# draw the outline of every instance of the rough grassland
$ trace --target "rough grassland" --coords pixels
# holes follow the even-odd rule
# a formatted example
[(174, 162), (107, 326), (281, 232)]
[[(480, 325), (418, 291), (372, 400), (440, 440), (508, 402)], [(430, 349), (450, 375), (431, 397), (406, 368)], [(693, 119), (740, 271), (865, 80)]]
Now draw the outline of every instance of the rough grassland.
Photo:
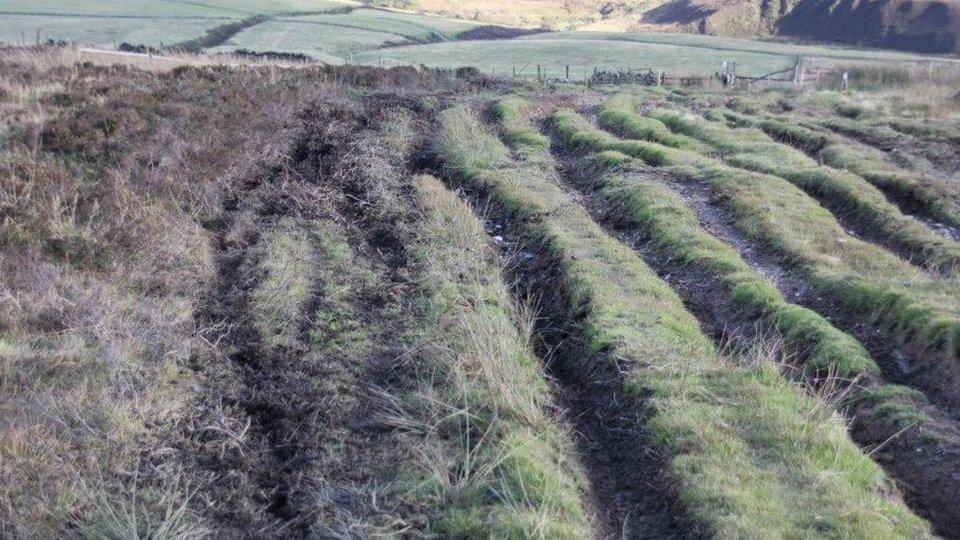
[(268, 346), (279, 347), (295, 345), (300, 332), (300, 316), (310, 300), (314, 254), (309, 235), (294, 223), (286, 220), (267, 234), (261, 242), (267, 246), (263, 257), (263, 269), (266, 275), (252, 294), (253, 314), (262, 337)]
[[(638, 398), (649, 391), (655, 412), (649, 423), (658, 440), (673, 456), (671, 468), (679, 481), (682, 504), (709, 531), (720, 536), (802, 536), (812, 528), (840, 535), (924, 535), (925, 526), (887, 496), (889, 484), (878, 467), (863, 456), (847, 438), (842, 423), (823, 406), (794, 390), (769, 364), (739, 365), (736, 359), (719, 356), (672, 289), (652, 272), (634, 253), (605, 234), (541, 169), (513, 164), (505, 147), (481, 127), (468, 110), (462, 107), (443, 112), (438, 150), (446, 165), (471, 187), (487, 192), (521, 227), (522, 237), (542, 247), (560, 263), (560, 284), (570, 299), (569, 313), (579, 313), (591, 353), (606, 353), (593, 361), (622, 361), (631, 366), (625, 375), (628, 391)], [(878, 515), (899, 517), (879, 520)]]

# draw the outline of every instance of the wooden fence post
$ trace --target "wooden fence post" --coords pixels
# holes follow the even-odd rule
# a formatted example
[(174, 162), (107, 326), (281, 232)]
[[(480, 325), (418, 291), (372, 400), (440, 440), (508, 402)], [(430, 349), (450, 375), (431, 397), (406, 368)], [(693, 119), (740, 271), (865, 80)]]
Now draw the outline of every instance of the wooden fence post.
[(541, 65), (537, 65), (537, 81), (542, 83), (543, 79)]
[(565, 78), (568, 82), (570, 78), (570, 66), (568, 65), (566, 65), (566, 74)]

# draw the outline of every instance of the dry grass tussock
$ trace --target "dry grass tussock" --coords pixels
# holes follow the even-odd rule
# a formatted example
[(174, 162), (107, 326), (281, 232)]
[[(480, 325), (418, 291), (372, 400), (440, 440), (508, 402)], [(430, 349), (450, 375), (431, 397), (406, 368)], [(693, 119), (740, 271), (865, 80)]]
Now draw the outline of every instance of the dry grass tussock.
[(39, 51), (5, 50), (0, 53), (0, 320), (0, 536), (54, 537), (71, 530), (92, 536), (186, 538), (200, 536), (206, 529), (187, 507), (192, 494), (189, 480), (179, 478), (165, 435), (188, 410), (193, 379), (187, 363), (207, 353), (209, 329), (197, 327), (193, 313), (214, 269), (206, 228), (219, 210), (222, 190), (259, 159), (284, 148), (284, 123), (309, 91), (288, 72), (273, 76), (256, 71), (223, 70), (217, 78), (197, 67), (170, 73), (151, 73), (122, 66), (73, 65), (83, 54), (71, 48)]

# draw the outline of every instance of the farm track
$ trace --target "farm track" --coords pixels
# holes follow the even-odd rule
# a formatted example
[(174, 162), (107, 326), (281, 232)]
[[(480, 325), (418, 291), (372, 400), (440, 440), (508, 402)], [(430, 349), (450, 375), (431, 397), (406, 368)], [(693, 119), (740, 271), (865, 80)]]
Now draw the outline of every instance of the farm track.
[[(349, 169), (343, 169), (343, 155), (363, 128), (360, 118), (340, 112), (335, 105), (320, 104), (308, 112), (304, 137), (298, 142), (288, 164), (240, 187), (224, 206), (222, 221), (215, 229), (218, 276), (202, 322), (223, 331), (216, 338), (220, 361), (198, 367), (205, 388), (199, 392), (198, 417), (188, 429), (194, 456), (187, 459), (196, 476), (204, 478), (204, 514), (213, 517), (220, 534), (303, 537), (358, 534), (369, 522), (400, 529), (409, 525), (392, 514), (399, 502), (395, 496), (378, 504), (377, 496), (388, 498), (397, 460), (404, 459), (390, 431), (376, 421), (373, 388), (389, 388), (398, 381), (391, 364), (401, 351), (403, 326), (400, 316), (409, 285), (405, 277), (403, 243), (394, 238), (396, 223), (358, 217), (363, 213), (348, 202), (339, 207), (323, 198), (321, 185), (340, 180), (349, 185)], [(262, 280), (263, 235), (284, 218), (294, 217), (319, 254), (310, 263), (324, 279), (313, 278), (309, 300), (299, 315), (297, 344), (272, 347), (265, 343), (253, 317), (252, 292)], [(313, 227), (328, 220), (365, 222), (351, 242), (362, 252), (353, 262), (381, 275), (375, 289), (366, 282), (357, 282), (337, 268), (324, 269), (330, 259), (320, 249)], [(328, 332), (320, 342), (311, 336), (318, 330), (315, 313), (333, 309), (330, 289), (356, 287), (338, 315), (355, 317), (369, 344), (352, 354), (327, 345), (351, 338)], [(331, 118), (317, 109), (332, 108)]]
[[(885, 422), (874, 408), (855, 401), (859, 392), (882, 383), (861, 379), (845, 390), (855, 403), (841, 408), (852, 420), (850, 430), (852, 438), (875, 458), (897, 482), (916, 511), (931, 520), (942, 535), (953, 538), (960, 522), (960, 515), (955, 504), (960, 497), (960, 449), (960, 425), (955, 418), (936, 408), (927, 406), (923, 409), (930, 419), (924, 426), (925, 433), (908, 433)], [(591, 214), (608, 232), (636, 250), (680, 295), (688, 309), (695, 314), (720, 348), (749, 349), (770, 336), (759, 319), (742, 313), (720, 289), (711, 273), (683, 263), (676, 256), (656, 247), (642, 232), (619, 220), (609, 212), (609, 204), (592, 191), (592, 177), (598, 169), (574, 151), (565, 147), (551, 132), (548, 119), (539, 122), (552, 141), (552, 153), (556, 156), (561, 180), (578, 194)], [(888, 381), (899, 382), (891, 350), (897, 350), (875, 328), (856, 318), (843, 316), (835, 306), (814, 291), (799, 274), (783, 265), (733, 227), (734, 220), (712, 202), (708, 187), (704, 184), (677, 181), (664, 174), (651, 173), (648, 177), (678, 193), (699, 218), (704, 229), (736, 250), (751, 267), (768, 280), (790, 301), (820, 313), (842, 330), (857, 337), (880, 364)]]

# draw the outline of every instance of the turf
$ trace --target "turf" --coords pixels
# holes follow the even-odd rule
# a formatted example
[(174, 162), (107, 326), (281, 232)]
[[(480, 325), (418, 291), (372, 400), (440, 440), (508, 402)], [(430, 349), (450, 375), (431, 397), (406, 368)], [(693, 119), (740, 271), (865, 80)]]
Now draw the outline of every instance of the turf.
[[(444, 537), (496, 536), (501, 537), (581, 538), (589, 535), (590, 524), (580, 498), (584, 480), (575, 459), (568, 431), (548, 414), (553, 407), (548, 384), (531, 349), (528, 320), (515, 307), (500, 272), (499, 263), (481, 222), (472, 214), (471, 209), (433, 177), (418, 177), (414, 182), (415, 199), (422, 213), (416, 227), (415, 262), (422, 273), (419, 282), (423, 295), (421, 332), (413, 349), (420, 361), (419, 378), (422, 386), (405, 397), (409, 408), (420, 413), (452, 447), (452, 451), (422, 452), (413, 497), (436, 509), (432, 528)], [(426, 444), (436, 446), (435, 438)]]

